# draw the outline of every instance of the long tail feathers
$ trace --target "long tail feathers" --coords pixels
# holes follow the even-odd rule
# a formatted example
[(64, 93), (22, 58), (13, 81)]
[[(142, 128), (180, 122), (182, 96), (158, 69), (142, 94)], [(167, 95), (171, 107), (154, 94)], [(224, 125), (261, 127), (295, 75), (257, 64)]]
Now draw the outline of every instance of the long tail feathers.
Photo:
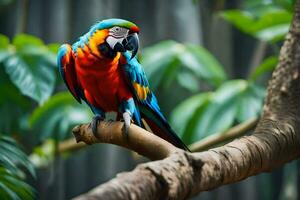
[(161, 120), (160, 120), (158, 116), (153, 115), (149, 115), (148, 111), (146, 116), (142, 109), (141, 111), (141, 114), (143, 126), (150, 132), (152, 132), (156, 134), (158, 136), (169, 142), (175, 146), (184, 150), (190, 151), (188, 148), (181, 140), (177, 135), (171, 128), (168, 123)]

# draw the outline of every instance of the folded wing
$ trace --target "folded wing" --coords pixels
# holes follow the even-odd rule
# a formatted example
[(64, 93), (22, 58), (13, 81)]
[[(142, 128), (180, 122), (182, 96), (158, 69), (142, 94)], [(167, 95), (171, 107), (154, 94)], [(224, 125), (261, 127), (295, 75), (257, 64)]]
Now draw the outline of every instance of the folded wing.
[(127, 61), (124, 65), (124, 71), (128, 81), (129, 85), (135, 96), (136, 103), (140, 113), (141, 119), (145, 128), (148, 129), (160, 137), (168, 141), (174, 145), (185, 150), (189, 150), (188, 148), (171, 128), (166, 119), (160, 110), (157, 100), (155, 96), (151, 91), (149, 87), (149, 84), (144, 71), (142, 67), (135, 58), (130, 59), (130, 54), (126, 52), (123, 55)]
[(60, 74), (62, 77), (67, 87), (78, 102), (81, 103), (81, 99), (84, 99), (82, 94), (82, 90), (79, 85), (77, 79), (75, 68), (74, 58), (73, 56), (72, 47), (68, 44), (63, 44), (60, 48), (58, 52), (58, 54), (57, 61)]

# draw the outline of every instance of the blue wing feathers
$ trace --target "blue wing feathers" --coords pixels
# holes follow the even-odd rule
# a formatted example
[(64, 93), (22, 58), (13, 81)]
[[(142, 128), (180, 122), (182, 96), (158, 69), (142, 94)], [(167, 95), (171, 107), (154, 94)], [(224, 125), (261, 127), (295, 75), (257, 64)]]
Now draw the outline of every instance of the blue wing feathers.
[(66, 55), (67, 49), (66, 45), (62, 45), (59, 49), (57, 58), (57, 62), (59, 70), (59, 72), (65, 83), (66, 83), (66, 81), (63, 68), (62, 60), (65, 55)]
[[(166, 133), (164, 134), (168, 134), (172, 141), (174, 145), (183, 149), (188, 150), (187, 146), (185, 145), (171, 128), (166, 119), (162, 113), (158, 104), (158, 102), (154, 94), (150, 91), (149, 92), (146, 99), (139, 99), (139, 98), (134, 89), (132, 85), (132, 83), (136, 83), (144, 87), (148, 87), (149, 89), (149, 84), (144, 71), (142, 67), (139, 63), (136, 58), (130, 59), (131, 57), (130, 53), (126, 52), (122, 54), (126, 58), (127, 62), (128, 63), (124, 65), (124, 70), (127, 77), (131, 83), (129, 86), (131, 89), (135, 94), (135, 98), (137, 102), (137, 109), (140, 109), (136, 112), (141, 112), (143, 116), (150, 115), (149, 117), (153, 119), (157, 122), (156, 124)], [(135, 117), (140, 119), (141, 115), (139, 114), (139, 115)]]

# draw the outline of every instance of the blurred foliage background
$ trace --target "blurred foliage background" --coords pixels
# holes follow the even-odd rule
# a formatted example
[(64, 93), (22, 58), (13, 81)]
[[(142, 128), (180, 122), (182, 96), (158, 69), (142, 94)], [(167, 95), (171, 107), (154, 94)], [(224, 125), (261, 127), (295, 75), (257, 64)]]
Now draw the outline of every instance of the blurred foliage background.
[[(59, 45), (66, 42), (73, 43), (81, 35), (88, 31), (89, 27), (99, 20), (112, 17), (118, 17), (128, 19), (139, 25), (141, 29), (140, 37), (142, 46), (139, 57), (153, 89), (158, 97), (162, 109), (168, 117), (171, 124), (179, 135), (187, 144), (191, 144), (211, 135), (221, 134), (231, 127), (260, 115), (268, 79), (278, 60), (279, 51), (292, 18), (294, 0), (288, 0), (188, 0), (184, 1), (180, 0), (132, 0), (128, 1), (114, 0), (91, 0), (87, 3), (82, 0), (0, 0), (0, 131), (0, 199), (70, 199), (113, 177), (118, 172), (131, 169), (144, 160), (135, 158), (131, 152), (112, 145), (102, 144), (86, 147), (78, 151), (62, 151), (59, 146), (71, 137), (71, 128), (77, 124), (87, 122), (93, 117), (87, 106), (78, 104), (69, 93), (59, 77), (56, 62), (56, 55)], [(253, 177), (239, 183), (221, 187), (213, 192), (206, 192), (193, 199), (300, 199), (300, 161), (295, 161), (280, 169)]]

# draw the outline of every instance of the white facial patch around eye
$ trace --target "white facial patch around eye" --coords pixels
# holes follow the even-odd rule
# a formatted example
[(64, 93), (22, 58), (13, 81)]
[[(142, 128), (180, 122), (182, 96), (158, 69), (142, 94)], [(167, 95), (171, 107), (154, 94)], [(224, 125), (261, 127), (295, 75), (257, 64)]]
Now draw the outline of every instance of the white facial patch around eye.
[(109, 31), (109, 35), (116, 38), (125, 38), (128, 34), (129, 30), (125, 28), (116, 26), (114, 27), (112, 27)]

